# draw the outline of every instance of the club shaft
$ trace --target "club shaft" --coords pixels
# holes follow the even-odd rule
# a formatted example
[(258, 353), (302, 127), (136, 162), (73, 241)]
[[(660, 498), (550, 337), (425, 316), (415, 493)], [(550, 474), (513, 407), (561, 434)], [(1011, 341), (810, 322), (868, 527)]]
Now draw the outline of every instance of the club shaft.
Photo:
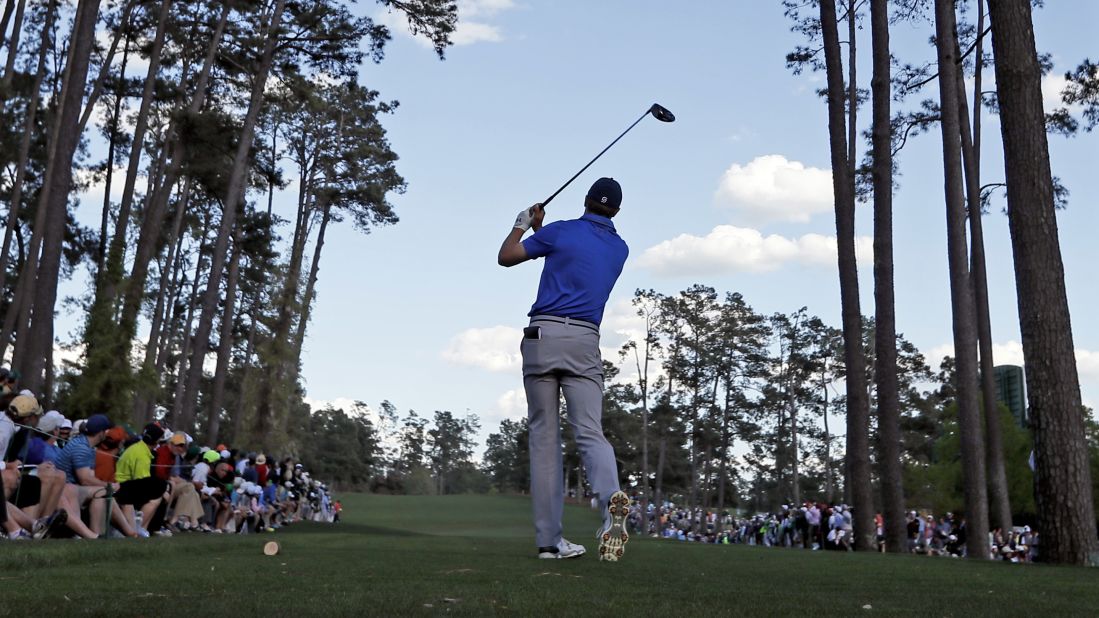
[(542, 203), (543, 208), (547, 205), (562, 191), (586, 170), (597, 160), (642, 120), (651, 113), (649, 109), (644, 114), (635, 121), (613, 141), (601, 151), (590, 161), (556, 191), (546, 199)]

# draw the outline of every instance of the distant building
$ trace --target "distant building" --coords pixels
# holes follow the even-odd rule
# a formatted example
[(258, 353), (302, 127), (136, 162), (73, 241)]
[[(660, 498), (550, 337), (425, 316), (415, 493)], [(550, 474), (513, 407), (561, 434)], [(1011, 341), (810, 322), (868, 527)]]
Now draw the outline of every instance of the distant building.
[(998, 401), (1008, 407), (1019, 426), (1024, 428), (1029, 426), (1025, 388), (1024, 372), (1022, 367), (1013, 365), (1002, 365), (994, 367), (994, 372)]

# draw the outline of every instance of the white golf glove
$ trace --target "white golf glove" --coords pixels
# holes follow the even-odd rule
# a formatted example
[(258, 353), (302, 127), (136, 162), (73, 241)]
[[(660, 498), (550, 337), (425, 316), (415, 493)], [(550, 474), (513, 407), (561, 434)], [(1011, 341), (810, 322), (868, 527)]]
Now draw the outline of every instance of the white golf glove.
[(529, 230), (533, 222), (533, 207), (524, 209), (517, 215), (513, 227), (525, 231)]

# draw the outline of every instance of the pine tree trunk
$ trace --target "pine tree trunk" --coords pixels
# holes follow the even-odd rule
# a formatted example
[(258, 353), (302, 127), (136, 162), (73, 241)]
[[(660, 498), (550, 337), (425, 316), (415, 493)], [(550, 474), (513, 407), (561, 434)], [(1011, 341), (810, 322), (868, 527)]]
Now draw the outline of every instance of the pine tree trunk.
[(151, 386), (154, 380), (159, 388), (159, 374), (156, 370), (156, 363), (168, 300), (178, 285), (178, 278), (182, 261), (179, 259), (183, 240), (182, 230), (183, 218), (190, 196), (191, 180), (189, 177), (178, 202), (170, 234), (167, 241), (169, 252), (165, 260), (165, 267), (161, 269), (159, 284), (143, 362), (136, 385), (133, 408), (133, 416), (136, 426), (142, 426), (151, 420), (152, 403), (150, 395), (160, 390)]
[[(193, 339), (192, 329), (194, 318), (195, 309), (197, 305), (201, 278), (204, 271), (205, 262), (204, 255), (207, 245), (207, 236), (210, 220), (208, 219), (204, 227), (197, 254), (195, 271), (187, 304), (187, 314), (181, 330), (181, 348), (176, 375), (176, 383), (171, 414), (171, 426), (182, 428), (187, 416), (184, 411), (184, 390), (186, 386), (186, 377), (189, 373), (188, 366)], [(214, 277), (214, 273), (211, 269), (209, 276)]]
[[(230, 235), (235, 222), (236, 212), (244, 196), (245, 174), (257, 120), (262, 107), (264, 90), (273, 61), (286, 0), (276, 0), (274, 11), (266, 28), (265, 45), (256, 70), (248, 110), (244, 119), (224, 201), (224, 211), (211, 260), (211, 275), (203, 300), (202, 311), (194, 337), (194, 342), (184, 395), (184, 428), (192, 426), (194, 412), (203, 371), (203, 360), (208, 351), (209, 338), (220, 292), (220, 281), (226, 258)], [(268, 419), (260, 419), (260, 423), (265, 425)], [(266, 431), (261, 431), (256, 436), (266, 435)], [(224, 318), (231, 319), (230, 313)]]
[(106, 157), (103, 202), (101, 213), (101, 217), (96, 267), (96, 286), (104, 275), (107, 253), (110, 216), (112, 209), (111, 190), (113, 182), (113, 173), (116, 157), (116, 150), (119, 134), (119, 122), (121, 115), (122, 102), (125, 97), (123, 93), (128, 55), (128, 41), (120, 65), (116, 91), (116, 96), (109, 122), (109, 130), (108, 152)]
[[(149, 57), (149, 64), (134, 128), (126, 173), (113, 236), (110, 241), (103, 270), (98, 274), (94, 300), (89, 312), (84, 335), (86, 366), (75, 390), (81, 393), (80, 399), (102, 409), (132, 408), (133, 376), (130, 360), (133, 335), (119, 328), (115, 309), (124, 273), (125, 252), (128, 242), (136, 182), (139, 172), (159, 68), (171, 4), (168, 0), (161, 0), (157, 25)], [(114, 165), (113, 137), (108, 173)], [(104, 198), (109, 205), (109, 195)]]
[[(14, 75), (14, 69), (19, 47), (25, 11), (25, 0), (20, 0), (15, 8), (15, 14), (11, 37), (8, 41), (8, 49), (3, 76), (0, 80), (0, 112), (4, 111)], [(0, 37), (7, 29), (13, 4), (10, 0), (5, 8), (3, 19), (3, 26), (0, 30)]]
[(648, 366), (650, 355), (651, 322), (646, 315), (646, 335), (644, 357), (644, 364), (638, 362), (639, 386), (642, 402), (642, 481), (641, 486), (642, 494), (641, 515), (643, 534), (649, 535), (649, 506), (652, 497), (650, 482), (649, 455), (649, 423), (650, 415), (648, 393)]
[[(325, 239), (326, 230), (331, 218), (331, 202), (325, 201), (322, 211), (322, 217), (316, 241), (314, 247), (314, 252), (307, 281), (306, 289), (302, 304), (301, 314), (294, 339), (294, 358), (296, 362), (295, 367), (300, 366), (302, 352), (306, 329), (310, 316), (319, 269), (319, 264)], [(298, 378), (295, 370), (294, 381)]]
[[(34, 83), (31, 90), (32, 94), (28, 101), (15, 174), (11, 190), (10, 209), (0, 253), (0, 291), (6, 289), (10, 258), (11, 241), (18, 224), (18, 216), (22, 206), (22, 197), (32, 139), (40, 100), (40, 93), (45, 77), (49, 50), (52, 46), (52, 31), (57, 12), (57, 3), (51, 0), (48, 5), (42, 34)], [(23, 297), (17, 293), (8, 309), (0, 339), (0, 359), (5, 356), (19, 311), (19, 304)]]
[(832, 439), (829, 427), (828, 415), (829, 407), (829, 396), (826, 381), (826, 376), (827, 366), (822, 367), (821, 384), (823, 395), (823, 421), (824, 435), (825, 491), (825, 499), (828, 504), (832, 504), (834, 500), (835, 482), (833, 476), (833, 466), (831, 458), (831, 441)]
[[(80, 3), (74, 23), (70, 58), (66, 68), (53, 155), (49, 163), (39, 207), (45, 212), (47, 221), (55, 222), (42, 230), (41, 253), (36, 270), (36, 280), (32, 319), (27, 338), (20, 342), (23, 385), (34, 392), (40, 392), (45, 381), (44, 373), (46, 360), (51, 354), (54, 340), (53, 325), (64, 233), (66, 226), (68, 198), (72, 188), (73, 159), (80, 136), (76, 131), (79, 118), (98, 16), (100, 0), (85, 0)], [(46, 403), (50, 401), (51, 393), (43, 393)]]
[[(656, 507), (656, 511), (659, 515), (663, 502), (663, 497), (662, 488), (664, 470), (666, 466), (666, 461), (667, 439), (665, 435), (660, 435), (658, 445), (658, 458), (654, 482), (654, 503)], [(661, 532), (658, 526), (658, 534)]]
[(829, 131), (836, 218), (838, 258), (846, 371), (847, 413), (847, 428), (846, 491), (850, 492), (853, 515), (855, 549), (871, 551), (875, 548), (875, 532), (869, 456), (869, 412), (866, 391), (866, 369), (862, 341), (861, 313), (858, 290), (858, 276), (855, 252), (855, 200), (851, 169), (852, 162), (848, 159), (843, 79), (835, 0), (821, 0), (820, 5), (827, 78)]
[(243, 224), (237, 224), (233, 239), (233, 253), (228, 272), (223, 313), (221, 319), (217, 360), (211, 394), (206, 431), (207, 442), (217, 444), (220, 428), (220, 413), (223, 405), (225, 386), (232, 354), (234, 314), (239, 279), (240, 263), (243, 252), (242, 241)]
[(1006, 175), (1009, 226), (1012, 242), (1029, 407), (1035, 438), (1036, 482), (1040, 558), (1047, 562), (1078, 564), (1096, 561), (1096, 527), (1080, 391), (1057, 227), (1041, 89), (1041, 72), (1036, 54), (1030, 0), (998, 0), (989, 4)]
[[(78, 127), (79, 133), (83, 133), (94, 111), (95, 106), (102, 94), (104, 86), (110, 74), (110, 68), (117, 53), (117, 48), (120, 41), (125, 37), (127, 49), (131, 39), (130, 20), (133, 10), (139, 2), (135, 0), (129, 0), (125, 5), (119, 20), (119, 25), (112, 38), (111, 43), (103, 59), (100, 69), (85, 103)], [(124, 55), (130, 50), (125, 49)]]
[[(16, 0), (7, 0), (4, 9), (2, 16), (0, 16), (0, 38), (6, 32), (11, 21), (12, 15), (16, 7)], [(8, 48), (8, 56), (13, 55), (17, 45), (9, 40), (0, 40), (0, 44), (6, 44)], [(25, 4), (25, 0), (19, 0), (19, 5), (21, 9)], [(13, 29), (13, 39), (16, 33), (20, 28), (17, 27)]]
[(142, 97), (136, 119), (122, 195), (114, 234), (111, 240), (106, 267), (107, 276), (102, 282), (101, 296), (96, 302), (113, 306), (123, 274), (126, 247), (137, 178), (139, 173), (150, 111), (153, 101), (171, 4), (170, 0), (161, 0), (156, 31), (149, 57), (149, 65), (143, 88)]
[[(970, 259), (974, 288), (979, 356), (979, 373), (986, 442), (986, 462), (991, 521), (992, 525), (1006, 531), (1012, 529), (1012, 518), (1005, 465), (999, 406), (995, 383), (990, 315), (980, 193), (980, 105), (982, 54), (982, 38), (975, 43), (976, 64), (974, 83), (975, 98), (971, 133), (965, 91), (964, 76), (958, 71), (959, 116), (971, 246)], [(979, 2), (978, 34), (984, 30), (983, 2)]]
[(799, 444), (797, 418), (797, 409), (795, 405), (790, 408), (791, 426), (792, 470), (792, 497), (794, 505), (801, 504), (800, 479), (799, 460)]
[(966, 231), (966, 210), (962, 172), (958, 83), (959, 60), (956, 50), (956, 21), (953, 0), (936, 0), (936, 35), (939, 75), (941, 118), (947, 218), (948, 250), (957, 387), (957, 402), (965, 501), (965, 511), (967, 530), (967, 556), (976, 559), (989, 559), (988, 514), (984, 443), (978, 394), (976, 314), (971, 275), (969, 271)]
[(873, 66), (872, 89), (873, 106), (872, 115), (874, 210), (875, 379), (877, 394), (879, 460), (886, 550), (899, 553), (907, 551), (907, 542), (899, 420), (900, 412), (897, 360), (895, 315), (892, 220), (892, 161), (890, 56), (888, 0), (871, 0)]
[(729, 427), (729, 422), (731, 402), (731, 378), (726, 380), (725, 397), (722, 416), (721, 453), (719, 474), (718, 503), (718, 508), (724, 508), (727, 480), (728, 475), (727, 471), (728, 453), (730, 436)]
[[(135, 332), (150, 264), (156, 252), (171, 195), (179, 179), (185, 154), (185, 148), (178, 138), (178, 126), (174, 121), (168, 132), (169, 136), (166, 142), (172, 144), (170, 159), (157, 190), (149, 197), (136, 244), (134, 259), (124, 296), (119, 329), (126, 337), (132, 337)], [(202, 68), (196, 81), (195, 91), (188, 108), (188, 114), (196, 114), (203, 108), (217, 53), (231, 10), (231, 3), (225, 3), (207, 49)]]

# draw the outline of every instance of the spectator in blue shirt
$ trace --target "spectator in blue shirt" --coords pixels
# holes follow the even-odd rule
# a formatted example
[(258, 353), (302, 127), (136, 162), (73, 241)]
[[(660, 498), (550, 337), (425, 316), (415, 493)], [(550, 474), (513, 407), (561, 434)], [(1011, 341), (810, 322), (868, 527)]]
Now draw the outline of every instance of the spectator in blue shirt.
[[(75, 498), (78, 506), (88, 505), (91, 531), (97, 536), (103, 531), (107, 487), (116, 493), (121, 486), (117, 483), (108, 483), (95, 477), (95, 447), (106, 438), (107, 432), (114, 424), (104, 415), (93, 415), (81, 426), (81, 434), (69, 440), (56, 461), (56, 467), (64, 473), (70, 486), (75, 487)], [(139, 536), (137, 530), (124, 516), (116, 501), (111, 500), (111, 520), (125, 536), (134, 538)]]

